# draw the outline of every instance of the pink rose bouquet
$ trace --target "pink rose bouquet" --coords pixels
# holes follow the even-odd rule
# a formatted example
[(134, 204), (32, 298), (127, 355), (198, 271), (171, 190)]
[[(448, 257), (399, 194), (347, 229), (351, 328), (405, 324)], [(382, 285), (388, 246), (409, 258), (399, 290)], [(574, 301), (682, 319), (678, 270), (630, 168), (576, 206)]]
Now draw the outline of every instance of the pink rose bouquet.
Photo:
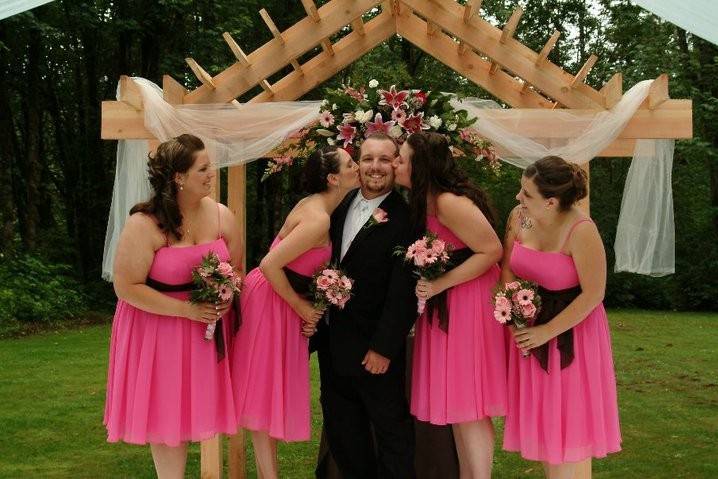
[[(190, 294), (190, 301), (193, 303), (205, 302), (214, 303), (226, 302), (232, 299), (234, 295), (239, 293), (241, 289), (241, 278), (234, 270), (231, 264), (221, 261), (215, 252), (210, 251), (192, 271), (192, 278), (195, 288)], [(212, 323), (207, 325), (204, 338), (210, 340), (213, 338), (216, 324)]]
[[(507, 325), (512, 325), (518, 329), (522, 329), (528, 327), (533, 321), (539, 313), (541, 305), (541, 297), (537, 292), (538, 288), (536, 284), (532, 282), (524, 280), (517, 280), (505, 284), (503, 288), (497, 288), (493, 298), (494, 310), (493, 314), (495, 319), (502, 324)], [(525, 357), (530, 353), (523, 353)]]
[(314, 274), (311, 287), (311, 291), (314, 299), (313, 306), (317, 309), (325, 309), (331, 304), (342, 310), (350, 298), (353, 285), (353, 281), (344, 274), (341, 270), (327, 266)]
[[(422, 279), (431, 281), (441, 276), (447, 269), (450, 263), (450, 246), (440, 239), (432, 232), (427, 232), (424, 236), (405, 249), (401, 247), (395, 248), (395, 254), (403, 255), (406, 262), (410, 262), (414, 265), (416, 274)], [(419, 297), (417, 305), (417, 311), (419, 314), (423, 313), (426, 305), (426, 301)]]

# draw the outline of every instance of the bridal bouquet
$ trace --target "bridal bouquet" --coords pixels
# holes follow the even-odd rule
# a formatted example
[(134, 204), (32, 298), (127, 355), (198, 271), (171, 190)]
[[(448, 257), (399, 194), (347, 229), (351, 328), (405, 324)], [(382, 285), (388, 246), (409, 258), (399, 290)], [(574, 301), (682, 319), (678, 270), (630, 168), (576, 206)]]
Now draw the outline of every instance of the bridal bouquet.
[(343, 309), (351, 296), (353, 281), (344, 274), (341, 270), (335, 268), (327, 267), (315, 273), (311, 286), (311, 292), (314, 299), (313, 304), (313, 308), (324, 310), (331, 304), (341, 309)]
[(453, 154), (458, 157), (472, 158), (497, 173), (500, 163), (490, 142), (480, 136), (474, 125), (477, 118), (470, 118), (466, 110), (454, 107), (452, 103), (454, 96), (440, 92), (398, 88), (393, 84), (387, 89), (381, 88), (378, 80), (371, 80), (368, 85), (355, 88), (351, 86), (326, 90), (317, 118), (313, 123), (289, 136), (283, 145), (274, 151), (264, 175), (264, 179), (291, 166), (296, 158), (306, 158), (317, 148), (325, 144), (341, 146), (351, 154), (358, 150), (363, 140), (374, 133), (384, 133), (395, 139), (400, 144), (412, 133), (425, 130), (440, 133), (447, 137)]
[[(422, 279), (431, 281), (439, 277), (447, 270), (450, 263), (449, 251), (451, 247), (431, 232), (427, 232), (424, 236), (412, 244), (407, 248), (397, 247), (394, 254), (403, 255), (405, 262), (410, 262), (414, 265), (416, 274)], [(426, 305), (426, 301), (419, 297), (417, 305), (417, 311), (419, 314), (423, 313)]]
[[(540, 310), (541, 304), (541, 298), (537, 291), (537, 285), (532, 282), (524, 280), (517, 280), (505, 284), (503, 288), (498, 288), (495, 293), (493, 298), (494, 308), (494, 316), (497, 321), (505, 325), (512, 325), (518, 329), (522, 329), (528, 327), (536, 317)], [(525, 357), (530, 353), (523, 353)]]
[[(190, 302), (195, 303), (205, 302), (212, 303), (216, 303), (225, 302), (231, 300), (234, 294), (239, 294), (241, 287), (241, 278), (234, 270), (231, 264), (221, 261), (215, 252), (210, 251), (192, 271), (192, 278), (195, 288), (190, 294)], [(210, 340), (213, 338), (216, 326), (216, 322), (207, 325), (204, 338)]]

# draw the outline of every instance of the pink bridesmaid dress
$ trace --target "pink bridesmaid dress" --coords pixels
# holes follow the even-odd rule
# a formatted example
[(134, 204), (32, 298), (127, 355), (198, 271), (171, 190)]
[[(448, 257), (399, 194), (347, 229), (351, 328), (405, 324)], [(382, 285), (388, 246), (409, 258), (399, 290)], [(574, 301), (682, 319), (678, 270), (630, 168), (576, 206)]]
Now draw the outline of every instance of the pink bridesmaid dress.
[[(308, 341), (301, 333), (301, 319), (283, 298), (277, 294), (259, 269), (255, 268), (246, 277), (240, 298), (242, 322), (232, 347), (231, 356), (232, 380), (239, 427), (255, 431), (266, 431), (273, 438), (285, 441), (304, 441), (310, 439), (310, 398)], [(285, 267), (308, 278), (331, 259), (331, 245), (309, 249)], [(272, 244), (271, 249), (275, 247), (281, 240), (278, 236)]]
[[(411, 413), (419, 420), (439, 425), (476, 421), (488, 417), (503, 416), (506, 412), (506, 343), (504, 327), (493, 318), (492, 292), (499, 278), (499, 267), (494, 265), (481, 276), (455, 286), (447, 290), (448, 324), (448, 333), (440, 328), (438, 315), (429, 323), (426, 311), (417, 320), (413, 354), (411, 400)], [(426, 228), (457, 250), (467, 246), (434, 216), (428, 215)]]
[[(220, 361), (215, 341), (204, 340), (206, 324), (179, 317), (148, 313), (120, 299), (117, 304), (112, 327), (104, 423), (107, 429), (109, 442), (122, 441), (135, 444), (159, 443), (174, 447), (188, 441), (198, 441), (210, 438), (218, 433), (233, 434), (237, 431), (227, 349)], [(181, 247), (165, 246), (157, 250), (148, 277), (167, 285), (179, 285), (191, 282), (191, 271), (209, 251), (213, 251), (225, 262), (231, 257), (222, 237), (208, 243)], [(221, 322), (225, 338), (229, 338), (229, 324), (234, 313), (230, 311)], [(188, 291), (162, 293), (183, 300), (188, 300)]]
[[(605, 309), (600, 303), (586, 318), (573, 328), (574, 360), (562, 370), (556, 338), (551, 339), (548, 345), (548, 370), (544, 370), (533, 356), (524, 358), (513, 344), (509, 349), (509, 399), (504, 434), (504, 449), (519, 452), (526, 459), (556, 464), (581, 461), (592, 457), (599, 458), (620, 450), (621, 442), (615, 378), (609, 329)], [(579, 280), (573, 258), (560, 252), (543, 252), (526, 247), (517, 239), (514, 244), (510, 262), (511, 270), (517, 277), (535, 282), (549, 291), (559, 291), (578, 286)]]

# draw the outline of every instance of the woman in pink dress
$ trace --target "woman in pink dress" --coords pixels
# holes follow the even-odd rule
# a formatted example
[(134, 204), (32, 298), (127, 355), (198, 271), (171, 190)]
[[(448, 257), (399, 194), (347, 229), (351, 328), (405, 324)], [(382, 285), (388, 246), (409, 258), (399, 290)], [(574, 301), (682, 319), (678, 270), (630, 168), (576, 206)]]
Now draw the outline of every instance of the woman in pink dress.
[[(221, 304), (190, 304), (187, 294), (191, 288), (191, 271), (210, 250), (236, 266), (241, 260), (241, 247), (236, 223), (231, 212), (208, 197), (215, 174), (201, 139), (186, 134), (162, 143), (149, 158), (149, 177), (154, 191), (150, 200), (133, 207), (122, 232), (116, 254), (113, 280), (118, 302), (112, 326), (104, 423), (107, 428), (109, 442), (122, 441), (135, 444), (149, 443), (158, 478), (180, 478), (184, 476), (188, 442), (210, 438), (218, 433), (236, 433), (236, 420), (225, 341), (228, 336), (228, 322), (232, 321), (231, 301)], [(207, 324), (217, 323), (214, 341), (205, 340)]]
[(303, 173), (305, 189), (309, 195), (298, 202), (290, 212), (267, 254), (258, 267), (247, 275), (241, 295), (242, 324), (234, 342), (231, 355), (232, 375), (239, 426), (251, 430), (258, 473), (264, 479), (277, 478), (276, 440), (301, 441), (310, 439), (310, 401), (308, 336), (314, 333), (316, 323), (322, 315), (303, 294), (313, 274), (330, 260), (329, 226), (331, 214), (348, 192), (358, 186), (358, 167), (345, 150), (329, 146), (317, 150), (306, 160)]
[[(428, 301), (426, 311), (417, 321), (412, 366), (411, 412), (419, 420), (438, 425), (451, 424), (457, 449), (461, 477), (490, 478), (492, 464), (494, 435), (491, 417), (504, 416), (506, 407), (506, 355), (504, 330), (493, 318), (492, 291), (499, 277), (498, 263), (502, 254), (501, 243), (493, 228), (494, 216), (485, 193), (470, 183), (455, 163), (445, 137), (439, 134), (422, 132), (411, 135), (401, 147), (400, 154), (395, 163), (396, 183), (410, 189), (410, 205), (413, 221), (419, 236), (428, 230), (453, 247), (451, 269), (433, 281), (419, 280), (416, 289), (417, 296)], [(438, 311), (431, 309), (432, 302), (436, 302)]]
[[(591, 458), (618, 451), (621, 443), (613, 361), (607, 318), (602, 302), (606, 280), (606, 261), (602, 240), (594, 223), (576, 206), (576, 202), (587, 196), (587, 176), (580, 168), (557, 157), (545, 157), (527, 168), (521, 179), (521, 190), (516, 196), (520, 203), (513, 211), (507, 223), (502, 274), (502, 281), (507, 282), (520, 278), (538, 283), (543, 308), (532, 327), (514, 331), (516, 346), (509, 349), (509, 398), (504, 437), (504, 449), (519, 452), (524, 458), (543, 462), (546, 476), (551, 479), (591, 477)], [(532, 354), (528, 357), (522, 357), (523, 350)]]

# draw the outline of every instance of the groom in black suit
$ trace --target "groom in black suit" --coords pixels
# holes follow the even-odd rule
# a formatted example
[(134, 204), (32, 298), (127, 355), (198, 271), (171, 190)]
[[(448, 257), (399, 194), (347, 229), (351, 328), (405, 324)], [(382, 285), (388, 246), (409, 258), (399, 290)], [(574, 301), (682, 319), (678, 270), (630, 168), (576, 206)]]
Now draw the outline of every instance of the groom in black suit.
[[(332, 307), (314, 342), (318, 349), (321, 380), (321, 402), (329, 448), (343, 479), (400, 478), (414, 478), (414, 438), (413, 425), (405, 395), (405, 351), (406, 337), (416, 317), (415, 282), (402, 257), (393, 254), (396, 246), (407, 246), (413, 241), (407, 204), (393, 188), (394, 174), (392, 162), (398, 153), (397, 144), (389, 136), (375, 135), (366, 139), (361, 146), (359, 161), (361, 188), (350, 193), (335, 211), (331, 221), (332, 259), (354, 282), (352, 296), (343, 311)], [(318, 467), (318, 476), (323, 476), (321, 463)]]

